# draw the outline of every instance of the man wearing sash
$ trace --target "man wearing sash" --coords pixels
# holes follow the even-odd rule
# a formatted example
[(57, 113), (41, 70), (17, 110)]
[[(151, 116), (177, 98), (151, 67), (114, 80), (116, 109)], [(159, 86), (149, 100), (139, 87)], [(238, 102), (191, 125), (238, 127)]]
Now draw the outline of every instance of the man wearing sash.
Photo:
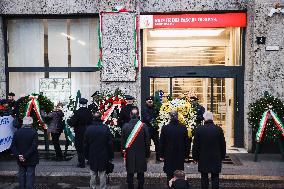
[(126, 165), (127, 177), (128, 189), (134, 189), (134, 183), (133, 181), (134, 173), (137, 173), (138, 185), (138, 189), (143, 189), (144, 183), (144, 172), (147, 171), (147, 158), (149, 158), (150, 154), (149, 136), (148, 131), (146, 127), (139, 119), (139, 111), (137, 107), (133, 107), (130, 114), (131, 119), (129, 123), (125, 123), (122, 129), (121, 145), (124, 153), (124, 157)]

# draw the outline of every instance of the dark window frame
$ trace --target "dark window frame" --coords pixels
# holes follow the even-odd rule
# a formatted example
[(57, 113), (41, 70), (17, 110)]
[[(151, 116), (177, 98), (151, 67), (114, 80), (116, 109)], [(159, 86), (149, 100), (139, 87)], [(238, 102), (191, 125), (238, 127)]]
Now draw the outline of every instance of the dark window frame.
[(246, 28), (241, 28), (241, 42), (240, 53), (241, 57), (240, 60), (242, 64), (239, 66), (183, 66), (173, 67), (175, 66), (167, 67), (145, 67), (143, 63), (143, 42), (144, 44), (143, 35), (143, 29), (140, 30), (141, 52), (141, 97), (142, 107), (145, 100), (148, 95), (149, 97), (150, 87), (150, 78), (160, 77), (163, 78), (182, 77), (197, 78), (235, 78), (234, 95), (234, 120), (235, 124), (234, 131), (234, 145), (237, 147), (244, 147), (244, 85), (245, 63), (245, 44)]
[(52, 72), (66, 72), (70, 73), (75, 72), (95, 72), (100, 71), (100, 68), (96, 67), (9, 67), (8, 52), (8, 35), (7, 37), (8, 28), (7, 28), (9, 19), (10, 20), (17, 19), (72, 19), (93, 18), (99, 18), (99, 13), (94, 13), (96, 14), (80, 14), (58, 15), (41, 15), (43, 14), (35, 15), (0, 15), (4, 19), (2, 19), (4, 43), (4, 47), (5, 69), (6, 91), (6, 97), (8, 96), (9, 90), (9, 73), (12, 72), (43, 72), (47, 73)]

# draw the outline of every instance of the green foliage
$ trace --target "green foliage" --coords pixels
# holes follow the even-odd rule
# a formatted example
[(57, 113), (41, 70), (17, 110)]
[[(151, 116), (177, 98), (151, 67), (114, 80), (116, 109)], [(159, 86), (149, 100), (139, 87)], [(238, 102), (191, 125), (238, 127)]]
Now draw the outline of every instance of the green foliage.
[[(38, 96), (38, 100), (40, 107), (41, 110), (47, 113), (51, 112), (54, 109), (54, 105), (47, 97), (42, 95), (43, 94), (31, 94), (34, 96)], [(26, 97), (22, 97), (23, 99), (19, 106), (19, 115), (20, 119), (23, 119), (24, 116), (26, 111), (28, 102), (30, 101), (29, 96), (24, 96)], [(30, 115), (33, 119), (33, 127), (38, 130), (43, 130), (42, 126), (39, 123), (39, 121), (34, 110), (32, 110)], [(48, 120), (45, 120), (45, 122), (48, 122)]]
[[(269, 106), (273, 106), (270, 108), (275, 112), (282, 122), (283, 124), (284, 110), (284, 106), (280, 99), (274, 97), (266, 92), (265, 91), (264, 97), (261, 98), (254, 102), (249, 105), (248, 120), (249, 123), (252, 127), (252, 132), (253, 140), (255, 140), (256, 134), (259, 127), (260, 121), (264, 112), (269, 109)], [(264, 133), (263, 139), (266, 140), (275, 141), (279, 138), (280, 134), (279, 130), (275, 124), (272, 118), (271, 119), (269, 118), (267, 122), (267, 124), (265, 128)]]

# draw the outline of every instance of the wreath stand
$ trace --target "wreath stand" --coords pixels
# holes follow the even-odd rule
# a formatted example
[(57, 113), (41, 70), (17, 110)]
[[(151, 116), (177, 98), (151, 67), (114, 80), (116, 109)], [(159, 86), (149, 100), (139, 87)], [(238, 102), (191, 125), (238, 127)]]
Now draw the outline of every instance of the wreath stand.
[(256, 148), (254, 156), (254, 162), (257, 162), (258, 160), (258, 155), (260, 151), (260, 147), (262, 139), (264, 132), (265, 126), (266, 128), (267, 119), (271, 116), (274, 121), (274, 122), (279, 130), (280, 130), (281, 134), (278, 139), (278, 145), (280, 150), (281, 156), (282, 161), (284, 162), (284, 152), (283, 148), (282, 139), (284, 136), (284, 127), (281, 121), (274, 112), (270, 109), (265, 112), (264, 112), (260, 122), (259, 128), (257, 133), (256, 134)]
[[(284, 162), (284, 153), (282, 141), (282, 137), (279, 137), (278, 140), (278, 144), (280, 151), (282, 161)], [(256, 148), (254, 156), (254, 162), (257, 162), (258, 160), (258, 155), (260, 151), (260, 147), (261, 143), (260, 142), (256, 142)]]

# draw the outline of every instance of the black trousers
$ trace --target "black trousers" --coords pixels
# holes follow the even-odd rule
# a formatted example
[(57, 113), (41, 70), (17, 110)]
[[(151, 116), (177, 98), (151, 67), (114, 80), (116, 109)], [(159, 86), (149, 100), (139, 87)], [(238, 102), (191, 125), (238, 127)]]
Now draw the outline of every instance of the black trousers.
[(85, 166), (85, 162), (84, 147), (83, 138), (77, 136), (76, 138), (76, 132), (75, 134), (75, 146), (78, 156), (78, 162), (79, 166)]
[(62, 153), (59, 142), (59, 138), (61, 134), (62, 133), (51, 133), (52, 140), (52, 144), (53, 143), (56, 154), (56, 157), (62, 158)]
[[(219, 173), (211, 173), (211, 179), (212, 185), (212, 189), (219, 189)], [(209, 185), (208, 173), (201, 173), (201, 183), (202, 189), (208, 189)]]
[[(138, 186), (137, 189), (143, 189), (144, 187), (144, 172), (142, 173), (137, 173)], [(133, 179), (134, 177), (134, 173), (127, 173), (127, 179), (128, 189), (134, 189), (134, 183)]]
[(159, 160), (160, 156), (159, 150), (160, 152), (159, 145), (159, 132), (158, 130), (151, 127), (148, 127), (148, 129), (150, 137), (150, 141), (153, 140), (155, 147), (156, 156), (156, 160)]

